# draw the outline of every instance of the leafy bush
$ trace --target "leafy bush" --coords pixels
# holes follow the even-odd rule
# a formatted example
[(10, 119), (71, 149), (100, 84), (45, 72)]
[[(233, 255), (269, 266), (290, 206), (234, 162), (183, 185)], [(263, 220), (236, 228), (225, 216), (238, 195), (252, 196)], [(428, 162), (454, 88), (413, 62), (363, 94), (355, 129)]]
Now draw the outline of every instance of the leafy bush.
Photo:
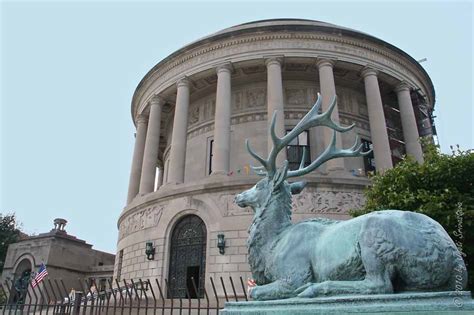
[(19, 238), (21, 233), (19, 227), (18, 223), (14, 214), (8, 214), (4, 215), (0, 212), (0, 274), (2, 272), (9, 244), (16, 242)]
[(424, 157), (425, 161), (421, 165), (409, 157), (400, 162), (393, 169), (387, 170), (383, 175), (376, 175), (372, 177), (373, 185), (366, 190), (367, 201), (364, 208), (351, 211), (351, 215), (357, 216), (377, 210), (390, 209), (408, 210), (425, 214), (429, 216), (441, 224), (456, 243), (462, 254), (468, 270), (468, 286), (474, 289), (474, 150), (463, 151), (458, 148), (451, 154), (442, 154), (436, 146), (424, 143), (425, 153)]

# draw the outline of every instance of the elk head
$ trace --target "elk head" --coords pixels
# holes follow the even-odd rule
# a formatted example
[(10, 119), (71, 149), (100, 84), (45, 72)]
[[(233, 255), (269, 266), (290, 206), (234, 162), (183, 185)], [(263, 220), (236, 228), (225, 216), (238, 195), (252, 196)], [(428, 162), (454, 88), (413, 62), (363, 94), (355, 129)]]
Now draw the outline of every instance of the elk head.
[[(257, 167), (252, 167), (256, 174), (264, 177), (253, 187), (237, 195), (234, 201), (241, 207), (251, 206), (254, 210), (262, 208), (268, 203), (272, 195), (282, 189), (291, 192), (291, 194), (298, 194), (304, 189), (306, 182), (296, 182), (288, 184), (286, 180), (290, 178), (302, 176), (309, 173), (317, 168), (328, 160), (340, 157), (350, 157), (363, 156), (368, 154), (372, 151), (362, 152), (362, 144), (359, 144), (358, 136), (352, 148), (346, 149), (336, 149), (336, 132), (346, 132), (352, 129), (354, 125), (344, 127), (337, 124), (331, 120), (331, 116), (336, 104), (336, 96), (334, 96), (328, 109), (325, 113), (318, 114), (322, 103), (321, 97), (318, 92), (318, 97), (316, 102), (312, 108), (290, 132), (281, 138), (277, 136), (275, 131), (276, 117), (276, 110), (273, 114), (270, 130), (270, 134), (273, 144), (272, 148), (267, 159), (263, 159), (251, 149), (248, 139), (246, 139), (246, 146), (249, 154), (262, 165)], [(288, 170), (288, 161), (284, 162), (282, 167), (277, 168), (276, 163), (276, 159), (279, 152), (286, 149), (287, 145), (300, 134), (305, 130), (319, 126), (324, 126), (333, 130), (332, 138), (330, 143), (323, 153), (307, 166), (304, 166), (307, 153), (304, 149), (300, 167), (296, 170)]]

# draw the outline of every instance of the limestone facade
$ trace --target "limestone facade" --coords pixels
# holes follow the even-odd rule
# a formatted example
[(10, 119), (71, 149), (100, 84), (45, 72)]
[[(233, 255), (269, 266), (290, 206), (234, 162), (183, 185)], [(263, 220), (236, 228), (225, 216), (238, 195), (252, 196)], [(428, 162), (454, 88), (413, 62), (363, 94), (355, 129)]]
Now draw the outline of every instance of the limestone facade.
[[(81, 239), (67, 233), (65, 229), (66, 220), (62, 219), (56, 219), (54, 223), (54, 228), (49, 232), (23, 238), (17, 242), (9, 245), (6, 257), (3, 271), (0, 278), (1, 282), (10, 281), (15, 282), (23, 276), (25, 272), (30, 273), (32, 279), (43, 262), (48, 272), (48, 276), (45, 281), (38, 284), (43, 288), (48, 279), (52, 281), (61, 279), (68, 291), (72, 288), (79, 291), (83, 291), (78, 279), (82, 281), (95, 281), (98, 288), (105, 286), (105, 281), (112, 278), (115, 255), (97, 250), (92, 249), (92, 245)], [(12, 292), (11, 299), (15, 296)], [(33, 297), (30, 287), (31, 298)]]
[[(238, 208), (233, 201), (235, 194), (249, 188), (259, 180), (248, 167), (256, 164), (245, 149), (244, 141), (248, 138), (257, 153), (264, 156), (268, 149), (268, 125), (273, 113), (277, 109), (277, 133), (281, 134), (295, 126), (315, 102), (318, 92), (322, 94), (324, 109), (335, 92), (337, 96), (337, 107), (332, 118), (344, 125), (355, 124), (354, 130), (337, 136), (338, 146), (350, 147), (357, 136), (373, 145), (375, 166), (379, 173), (392, 167), (403, 154), (410, 154), (422, 163), (422, 152), (418, 137), (432, 135), (431, 116), (435, 97), (432, 83), (428, 75), (414, 59), (396, 47), (372, 36), (353, 30), (317, 21), (282, 19), (253, 22), (229, 28), (194, 42), (173, 53), (153, 67), (138, 85), (132, 100), (132, 118), (137, 128), (127, 203), (118, 220), (119, 233), (114, 278), (124, 279), (152, 277), (164, 282), (176, 264), (172, 255), (176, 242), (173, 238), (174, 229), (189, 215), (197, 215), (204, 223), (207, 235), (204, 241), (202, 276), (208, 277), (248, 276), (246, 240), (248, 227), (252, 218), (252, 210)], [(293, 219), (297, 221), (318, 216), (340, 219), (348, 218), (348, 210), (364, 205), (363, 189), (371, 183), (366, 176), (368, 161), (363, 158), (350, 158), (332, 161), (313, 173), (305, 176), (309, 186), (299, 195), (294, 197)], [(300, 140), (309, 147), (312, 160), (325, 149), (331, 135), (325, 129), (308, 130), (307, 139)], [(217, 245), (217, 234), (223, 234), (226, 241), (225, 254), (220, 254)], [(154, 259), (148, 260), (145, 254), (146, 242), (152, 242), (155, 249)], [(154, 187), (149, 183), (155, 178)]]

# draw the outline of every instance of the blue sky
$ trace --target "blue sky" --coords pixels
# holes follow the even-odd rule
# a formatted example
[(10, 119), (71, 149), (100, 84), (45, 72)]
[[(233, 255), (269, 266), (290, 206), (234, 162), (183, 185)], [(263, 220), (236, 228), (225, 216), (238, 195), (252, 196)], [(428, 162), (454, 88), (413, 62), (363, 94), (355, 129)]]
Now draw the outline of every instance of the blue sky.
[(258, 2), (242, 1), (140, 2), (124, 1), (80, 2), (2, 1), (1, 6), (1, 82), (0, 213), (15, 212), (27, 233), (41, 233), (51, 230), (53, 218), (64, 217), (69, 221), (68, 232), (88, 241), (96, 248), (114, 253), (117, 239), (117, 219), (125, 203), (134, 139), (134, 129), (130, 114), (130, 103), (134, 90), (141, 79), (157, 62), (184, 45), (206, 35), (234, 25), (255, 20), (287, 17), (319, 20), (351, 28), (374, 35), (404, 50), (417, 60), (427, 58), (423, 65), (431, 77), (436, 90), (436, 124), (442, 151), (450, 152), (449, 145), (458, 144), (464, 149), (473, 148), (473, 47), (472, 2), (384, 1), (374, 2), (268, 1)]

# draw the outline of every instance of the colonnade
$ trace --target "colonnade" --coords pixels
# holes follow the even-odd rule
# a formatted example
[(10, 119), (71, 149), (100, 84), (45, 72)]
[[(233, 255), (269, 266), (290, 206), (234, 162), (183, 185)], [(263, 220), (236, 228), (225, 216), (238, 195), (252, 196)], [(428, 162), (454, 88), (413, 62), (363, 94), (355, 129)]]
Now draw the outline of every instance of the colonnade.
[[(161, 113), (165, 100), (156, 94), (149, 102), (149, 116), (139, 116), (136, 121), (137, 125), (136, 137), (130, 177), (127, 204), (131, 202), (137, 195), (143, 195), (153, 191), (155, 179), (160, 136)], [(212, 175), (228, 174), (230, 166), (231, 88), (231, 76), (233, 67), (230, 61), (216, 66), (217, 79), (216, 100), (212, 170)], [(378, 71), (367, 67), (362, 70), (361, 75), (364, 81), (366, 99), (376, 167), (378, 173), (393, 167), (381, 95), (378, 80)], [(184, 77), (177, 82), (177, 94), (171, 143), (168, 175), (166, 180), (166, 184), (179, 184), (184, 182), (187, 134), (188, 112), (190, 101), (190, 83), (188, 78)], [(276, 122), (276, 133), (280, 136), (285, 135), (282, 71), (283, 57), (273, 56), (265, 59), (267, 71), (267, 121), (269, 125), (274, 111), (278, 111)], [(423, 159), (414, 110), (411, 100), (409, 86), (402, 81), (395, 89), (397, 95), (407, 154), (411, 155), (422, 164)], [(333, 71), (334, 61), (326, 58), (319, 58), (316, 63), (318, 69), (323, 112), (327, 109), (336, 91)], [(343, 159), (334, 159), (327, 162), (327, 170), (343, 170)], [(325, 127), (323, 137), (326, 146), (329, 143), (333, 133)], [(336, 106), (331, 117), (335, 122), (339, 123), (339, 114)], [(286, 158), (286, 151), (278, 155), (277, 164), (281, 164)], [(342, 143), (339, 132), (336, 139), (339, 147)], [(311, 143), (310, 152), (316, 152), (315, 144)], [(161, 168), (159, 186), (163, 180), (163, 168)], [(272, 144), (269, 137), (267, 150), (271, 149)], [(309, 133), (314, 138), (314, 127)]]

